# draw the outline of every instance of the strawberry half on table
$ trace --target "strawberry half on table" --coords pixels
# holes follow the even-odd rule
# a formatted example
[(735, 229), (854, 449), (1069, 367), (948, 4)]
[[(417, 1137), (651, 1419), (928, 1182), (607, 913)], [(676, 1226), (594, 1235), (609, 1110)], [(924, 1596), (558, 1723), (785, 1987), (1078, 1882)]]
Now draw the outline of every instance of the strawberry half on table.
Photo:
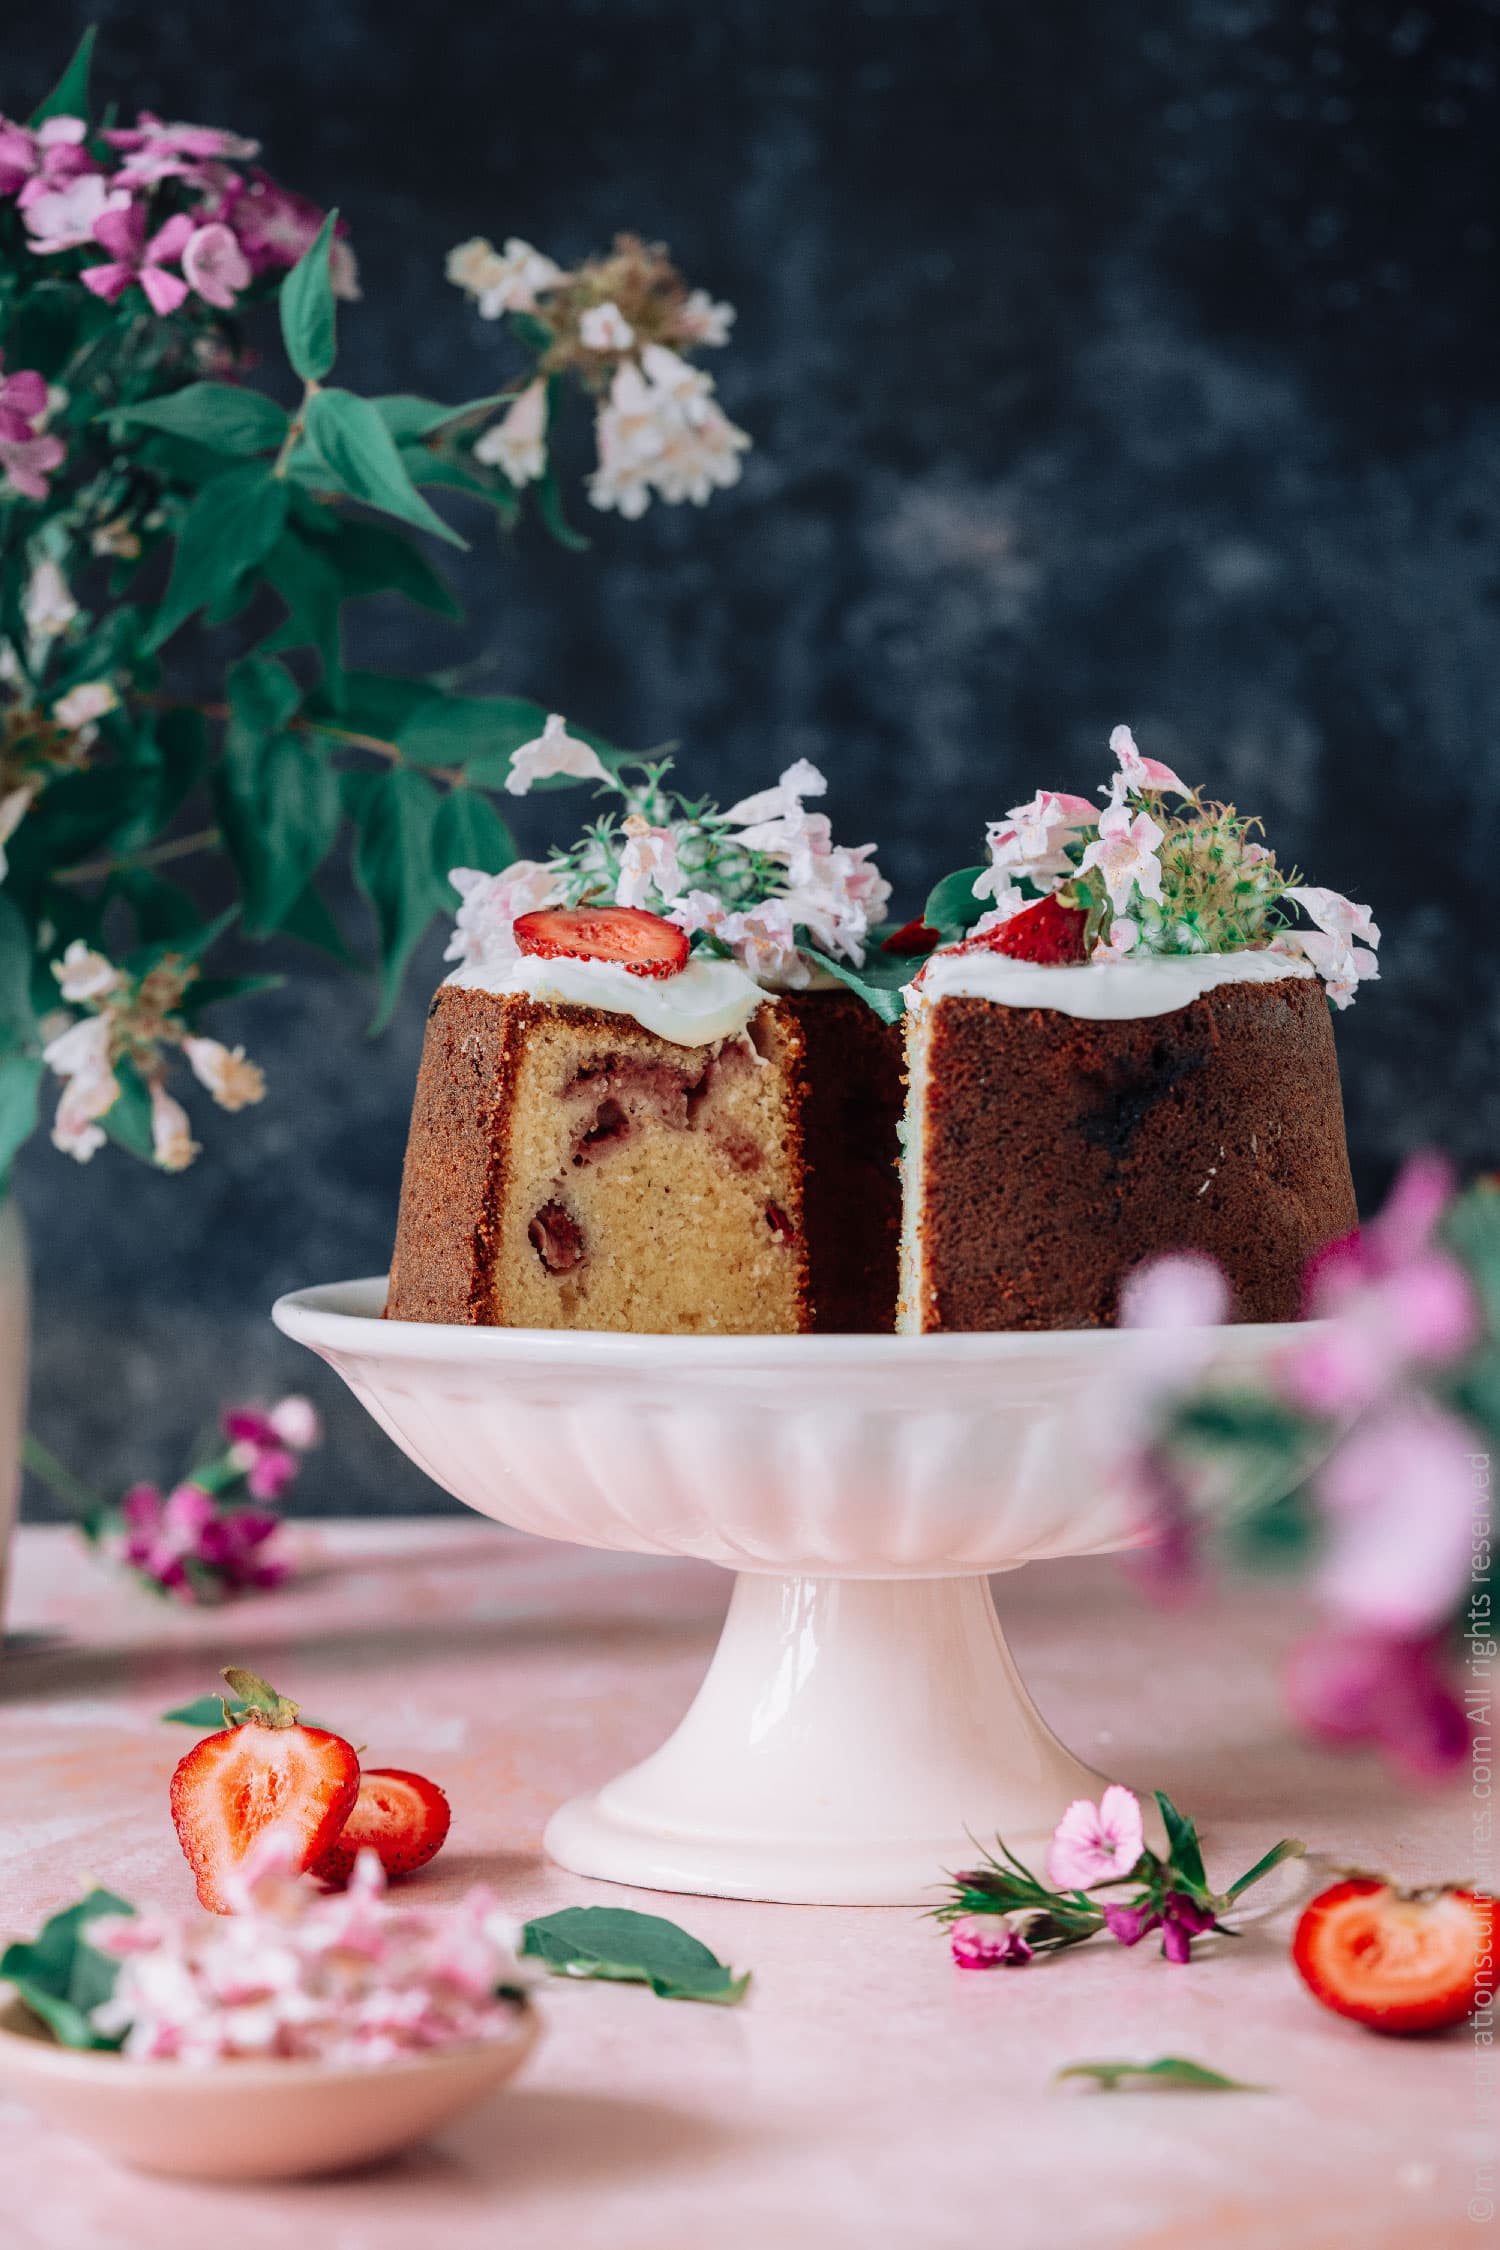
[(1305, 1908), (1293, 1936), (1292, 1958), (1311, 1994), (1330, 2010), (1378, 2032), (1397, 2034), (1429, 2032), (1459, 2024), (1475, 2011), (1493, 1974), (1497, 1902), (1491, 1895), (1453, 1886), (1406, 1892), (1378, 1876), (1351, 1876), (1326, 1889)]
[(443, 1789), (422, 1775), (399, 1769), (370, 1769), (361, 1775), (357, 1799), (338, 1838), (310, 1867), (310, 1874), (331, 1888), (342, 1888), (349, 1880), (359, 1850), (374, 1850), (389, 1880), (409, 1875), (430, 1862), (445, 1841), (451, 1822), (451, 1808)]
[(512, 928), (521, 953), (544, 958), (576, 958), (616, 963), (637, 976), (666, 979), (687, 966), (689, 947), (688, 934), (674, 923), (639, 908), (611, 907), (541, 908), (517, 917)]
[(226, 1727), (198, 1742), (179, 1762), (171, 1783), (171, 1810), (179, 1841), (195, 1876), (200, 1904), (216, 1913), (234, 1912), (233, 1878), (254, 1846), (272, 1832), (291, 1847), (294, 1872), (305, 1872), (336, 1842), (357, 1801), (361, 1777), (358, 1756), (348, 1741), (324, 1729), (298, 1724), (298, 1707), (254, 1675), (232, 1666), (222, 1674), (231, 1692), (245, 1707), (232, 1715), (226, 1705)]

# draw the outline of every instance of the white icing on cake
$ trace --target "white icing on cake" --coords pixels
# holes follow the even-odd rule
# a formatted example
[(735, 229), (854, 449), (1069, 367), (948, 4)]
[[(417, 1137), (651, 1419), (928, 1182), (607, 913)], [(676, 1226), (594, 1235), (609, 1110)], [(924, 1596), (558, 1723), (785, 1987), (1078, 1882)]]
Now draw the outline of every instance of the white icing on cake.
[(677, 1045), (711, 1045), (743, 1034), (761, 1003), (775, 1004), (775, 996), (758, 985), (736, 961), (698, 955), (676, 974), (663, 978), (643, 977), (616, 963), (582, 958), (521, 956), (502, 964), (468, 964), (453, 972), (446, 981), (450, 985), (505, 995), (523, 994), (540, 1001), (594, 1008), (631, 1017), (647, 1030)]
[(992, 951), (940, 951), (930, 956), (922, 973), (903, 993), (909, 1007), (918, 1008), (946, 997), (976, 998), (1011, 1007), (1051, 1009), (1080, 1019), (1118, 1021), (1165, 1015), (1186, 1006), (1217, 986), (1232, 983), (1265, 983), (1317, 974), (1309, 961), (1264, 947), (1217, 954), (1150, 956), (1137, 960), (1051, 965), (1021, 961)]

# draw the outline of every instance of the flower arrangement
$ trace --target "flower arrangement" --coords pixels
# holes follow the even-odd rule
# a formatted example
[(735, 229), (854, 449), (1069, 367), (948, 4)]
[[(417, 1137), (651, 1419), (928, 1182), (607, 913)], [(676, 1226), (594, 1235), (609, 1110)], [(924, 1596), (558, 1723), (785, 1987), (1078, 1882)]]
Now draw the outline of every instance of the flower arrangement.
[(1077, 1799), (1066, 1810), (1052, 1835), (1043, 1883), (998, 1838), (996, 1853), (950, 1879), (951, 1895), (935, 1912), (949, 1928), (954, 1961), (966, 1970), (1025, 1965), (1040, 1955), (1065, 1950), (1105, 1933), (1128, 1948), (1160, 1929), (1164, 1959), (1177, 1966), (1189, 1964), (1194, 1940), (1210, 1932), (1234, 1935), (1222, 1919), (1246, 1891), (1284, 1861), (1301, 1855), (1306, 1847), (1291, 1838), (1278, 1843), (1221, 1894), (1210, 1888), (1195, 1824), (1160, 1790), (1155, 1797), (1169, 1841), (1165, 1858), (1146, 1847), (1141, 1804), (1128, 1788), (1112, 1783), (1097, 1804)]
[[(1122, 1467), (1150, 1541), (1139, 1563), (1168, 1592), (1189, 1589), (1207, 1568), (1210, 1519), (1230, 1559), (1295, 1568), (1308, 1575), (1325, 1622), (1293, 1655), (1288, 1689), (1295, 1714), (1324, 1741), (1377, 1747), (1410, 1775), (1448, 1772), (1468, 1754), (1470, 1723), (1488, 1710), (1494, 1647), (1491, 1463), (1500, 1440), (1500, 1181), (1481, 1182), (1457, 1196), (1447, 1166), (1430, 1155), (1407, 1163), (1382, 1211), (1358, 1233), (1320, 1253), (1305, 1278), (1306, 1312), (1319, 1324), (1285, 1348), (1263, 1385), (1194, 1377), (1137, 1402), (1138, 1425)], [(1190, 1331), (1225, 1317), (1228, 1293), (1216, 1268), (1203, 1258), (1170, 1257), (1137, 1271), (1121, 1299), (1126, 1324)]]
[(556, 513), (549, 439), (570, 376), (595, 399), (597, 466), (588, 483), (592, 506), (637, 519), (652, 502), (706, 504), (714, 491), (735, 484), (749, 439), (718, 407), (712, 377), (688, 363), (685, 352), (727, 344), (735, 310), (684, 284), (664, 247), (621, 234), (610, 252), (567, 271), (524, 241), (512, 237), (499, 252), (483, 237), (460, 244), (448, 255), (447, 276), (474, 300), (482, 319), (507, 321), (523, 348), (535, 358), (535, 374), (473, 441), (473, 460), (498, 469), (515, 489), (538, 483)]
[(103, 1504), (34, 1438), (25, 1440), (25, 1465), (77, 1510), (85, 1537), (152, 1591), (186, 1604), (215, 1604), (242, 1593), (268, 1590), (284, 1581), (290, 1565), (269, 1547), (281, 1523), (279, 1508), (306, 1455), (322, 1441), (321, 1421), (310, 1400), (291, 1394), (267, 1408), (243, 1404), (227, 1408), (220, 1419), (218, 1448), (164, 1493), (155, 1482), (136, 1482), (112, 1505)]
[[(191, 1124), (168, 1083), (179, 1060), (226, 1110), (261, 1099), (260, 1071), (200, 1028), (201, 1013), (266, 981), (207, 973), (205, 957), (234, 921), (250, 940), (282, 932), (349, 957), (318, 880), (346, 839), (375, 923), (383, 1023), (453, 864), (505, 868), (516, 849), (496, 800), (514, 749), (538, 735), (545, 713), (522, 697), (456, 694), (440, 679), (359, 670), (345, 653), (346, 613), (371, 598), (402, 598), (450, 619), (459, 611), (423, 540), (465, 545), (430, 493), (515, 523), (530, 492), (542, 523), (569, 544), (547, 437), (570, 389), (596, 403), (602, 455), (591, 496), (629, 516), (657, 496), (700, 500), (734, 478), (744, 446), (686, 355), (724, 341), (733, 314), (682, 283), (664, 252), (628, 239), (569, 275), (524, 246), (469, 245), (451, 261), (490, 318), (507, 313), (526, 363), (491, 396), (455, 406), (405, 393), (366, 399), (335, 382), (339, 309), (359, 296), (347, 227), (262, 170), (256, 144), (227, 129), (93, 113), (88, 34), (54, 92), (25, 122), (0, 118), (0, 1179), (33, 1128), (49, 1071), (61, 1086), (53, 1141), (83, 1163), (108, 1139), (171, 1171), (195, 1156)], [(232, 882), (234, 913), (212, 918), (176, 871), (216, 860)], [(278, 313), (290, 404), (249, 380), (272, 311)], [(224, 693), (198, 693), (204, 673), (226, 679)]]
[(569, 735), (563, 718), (552, 714), (542, 735), (516, 750), (505, 786), (516, 795), (556, 777), (591, 782), (618, 800), (570, 850), (554, 849), (545, 863), (517, 861), (495, 876), (458, 866), (449, 877), (462, 900), (447, 957), (469, 970), (502, 971), (519, 956), (513, 925), (519, 916), (548, 906), (615, 905), (653, 912), (687, 933), (694, 953), (736, 959), (759, 981), (795, 990), (808, 984), (816, 965), (836, 975), (864, 962), (866, 944), (891, 892), (867, 846), (835, 846), (827, 816), (807, 809), (805, 800), (825, 793), (825, 778), (805, 760), (786, 769), (776, 784), (721, 811), (708, 800), (689, 801), (667, 788), (671, 761), (615, 761), (611, 771), (590, 745)]
[(988, 865), (948, 876), (929, 897), (924, 925), (946, 942), (992, 945), (1018, 916), (1045, 898), (1074, 920), (1066, 950), (1036, 956), (1109, 962), (1148, 956), (1217, 953), (1261, 946), (1313, 967), (1335, 1006), (1347, 1007), (1361, 981), (1377, 976), (1379, 933), (1369, 911), (1326, 889), (1303, 885), (1254, 834), (1261, 824), (1188, 788), (1170, 767), (1141, 753), (1128, 726), (1117, 726), (1109, 740), (1118, 764), (1102, 811), (1085, 798), (1043, 789), (987, 828)]

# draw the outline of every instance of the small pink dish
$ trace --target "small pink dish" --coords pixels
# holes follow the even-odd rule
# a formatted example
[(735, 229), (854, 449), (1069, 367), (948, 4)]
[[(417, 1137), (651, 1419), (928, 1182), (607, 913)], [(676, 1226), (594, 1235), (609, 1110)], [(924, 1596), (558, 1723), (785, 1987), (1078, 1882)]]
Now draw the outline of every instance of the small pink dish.
[(122, 2164), (147, 2172), (220, 2183), (289, 2179), (371, 2164), (424, 2138), (493, 2094), (520, 2070), (541, 2034), (535, 2005), (518, 2014), (511, 2038), (466, 2043), (374, 2066), (338, 2066), (315, 2062), (238, 2060), (199, 2068), (58, 2046), (25, 2004), (14, 1998), (0, 2010), (0, 2088)]

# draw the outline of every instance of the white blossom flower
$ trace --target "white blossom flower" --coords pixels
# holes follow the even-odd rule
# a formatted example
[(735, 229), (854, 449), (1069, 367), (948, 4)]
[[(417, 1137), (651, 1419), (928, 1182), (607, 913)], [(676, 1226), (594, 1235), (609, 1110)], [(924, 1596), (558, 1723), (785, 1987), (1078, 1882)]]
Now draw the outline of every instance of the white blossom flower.
[(284, 1445), (297, 1452), (309, 1451), (320, 1445), (322, 1434), (321, 1418), (311, 1401), (299, 1394), (289, 1394), (271, 1406), (267, 1413), (267, 1420), (271, 1428)]
[(1186, 799), (1195, 793), (1185, 785), (1171, 768), (1160, 761), (1144, 757), (1139, 750), (1129, 726), (1118, 725), (1111, 732), (1108, 745), (1118, 760), (1120, 770), (1131, 792), (1172, 790)]
[(23, 614), (28, 630), (35, 642), (44, 643), (64, 634), (79, 612), (61, 568), (52, 558), (44, 558), (34, 565), (23, 602)]
[(670, 829), (652, 826), (639, 815), (631, 815), (622, 823), (625, 840), (614, 896), (618, 906), (645, 908), (653, 886), (663, 901), (671, 902), (684, 886), (675, 841)]
[(796, 945), (794, 916), (784, 900), (772, 898), (753, 907), (721, 916), (714, 932), (757, 981), (796, 990), (810, 981), (810, 969)]
[(1096, 824), (1099, 812), (1088, 800), (1060, 792), (1039, 790), (1031, 800), (1010, 810), (1002, 821), (987, 824), (986, 840), (991, 862), (972, 885), (975, 897), (993, 897), (999, 917), (1006, 920), (1031, 900), (1015, 886), (1024, 876), (1038, 892), (1047, 893), (1076, 871), (1066, 848)]
[(1359, 939), (1373, 948), (1380, 944), (1380, 933), (1367, 906), (1360, 905), (1329, 889), (1303, 886), (1288, 889), (1284, 895), (1301, 906), (1318, 929), (1346, 944)]
[(700, 347), (718, 347), (728, 343), (730, 331), (736, 317), (735, 308), (726, 302), (712, 300), (702, 288), (691, 291), (678, 313), (675, 325), (678, 336), (685, 342)]
[(189, 1167), (200, 1150), (191, 1138), (190, 1119), (181, 1104), (158, 1082), (151, 1086), (151, 1129), (155, 1161), (164, 1171), (177, 1172)]
[(508, 794), (525, 795), (537, 780), (559, 775), (608, 783), (610, 775), (593, 748), (568, 735), (564, 718), (559, 714), (548, 714), (542, 735), (519, 747), (513, 754), (505, 785)]
[(732, 826), (747, 826), (788, 817), (800, 812), (804, 798), (826, 795), (827, 781), (819, 770), (805, 759), (799, 759), (782, 772), (776, 785), (743, 798), (729, 808), (723, 818)]
[(712, 397), (712, 380), (662, 345), (648, 345), (642, 354), (642, 368), (626, 361), (616, 371), (608, 398), (595, 419), (599, 466), (590, 480), (590, 501), (602, 511), (613, 508), (632, 520), (643, 513), (654, 490), (667, 504), (705, 504), (714, 489), (732, 485), (740, 475), (740, 454), (751, 444), (747, 435), (728, 421)]
[(602, 352), (624, 352), (635, 344), (635, 331), (612, 300), (585, 309), (580, 318), (578, 331), (580, 341), (587, 350)]
[(1375, 952), (1367, 947), (1349, 944), (1343, 939), (1323, 931), (1279, 931), (1270, 950), (1290, 957), (1307, 959), (1323, 982), (1328, 997), (1341, 1011), (1355, 998), (1359, 982), (1379, 979), (1379, 964)]
[(62, 998), (72, 1003), (101, 998), (117, 988), (121, 980), (119, 971), (105, 956), (90, 949), (82, 939), (75, 939), (67, 947), (61, 961), (52, 963), (53, 973), (59, 985)]
[(470, 971), (503, 970), (519, 956), (512, 925), (518, 916), (557, 902), (562, 893), (555, 870), (539, 863), (519, 859), (497, 874), (462, 868), (452, 870), (448, 878), (462, 899), (445, 957)]
[(1157, 853), (1165, 832), (1144, 810), (1132, 817), (1124, 801), (1125, 776), (1117, 775), (1110, 802), (1099, 818), (1097, 838), (1086, 847), (1079, 864), (1079, 873), (1098, 867), (1114, 913), (1124, 913), (1137, 887), (1145, 899), (1160, 900), (1162, 887), (1162, 867)]
[(545, 381), (539, 378), (519, 394), (502, 418), (487, 427), (474, 446), (474, 458), (487, 465), (498, 467), (513, 485), (521, 486), (541, 478), (546, 469), (547, 389)]
[(537, 294), (552, 288), (565, 278), (562, 269), (524, 240), (514, 237), (506, 239), (503, 253), (497, 252), (486, 238), (476, 237), (450, 250), (446, 263), (447, 277), (476, 298), (480, 316), (491, 321), (508, 312), (533, 310)]
[(81, 683), (57, 700), (53, 707), (53, 714), (60, 724), (72, 731), (79, 732), (92, 728), (96, 721), (119, 707), (119, 697), (112, 683), (106, 679)]
[(116, 1102), (121, 1090), (111, 1064), (112, 1025), (106, 1013), (79, 1018), (51, 1039), (43, 1051), (43, 1061), (65, 1083), (55, 1117), (52, 1136), (53, 1145), (79, 1162), (87, 1162), (106, 1140), (96, 1123)]
[(222, 1109), (233, 1112), (262, 1100), (265, 1093), (264, 1071), (245, 1058), (243, 1046), (230, 1049), (213, 1038), (190, 1036), (182, 1040), (183, 1052), (194, 1075)]
[(719, 894), (700, 888), (693, 888), (679, 894), (669, 908), (665, 917), (692, 936), (701, 932), (716, 934), (728, 910)]

